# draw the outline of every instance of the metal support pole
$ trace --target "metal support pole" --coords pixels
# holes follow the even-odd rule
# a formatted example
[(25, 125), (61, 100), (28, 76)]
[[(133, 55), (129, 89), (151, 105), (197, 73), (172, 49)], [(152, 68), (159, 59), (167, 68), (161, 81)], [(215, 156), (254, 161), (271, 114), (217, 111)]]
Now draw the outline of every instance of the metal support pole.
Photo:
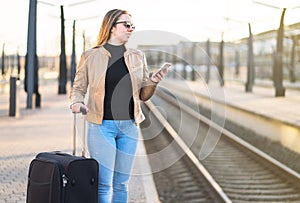
[(86, 39), (85, 32), (84, 30), (82, 34), (83, 42), (83, 51), (87, 50), (86, 49)]
[(74, 19), (73, 24), (73, 32), (72, 45), (72, 49), (71, 64), (71, 86), (73, 86), (74, 78), (75, 78), (76, 66), (76, 59), (75, 44), (75, 25), (76, 21)]
[(59, 79), (59, 83), (58, 94), (66, 94), (67, 73), (66, 62), (65, 44), (65, 35), (64, 18), (64, 11), (63, 6), (60, 6), (61, 14), (61, 46), (60, 63)]
[(41, 94), (39, 92), (39, 83), (38, 68), (38, 57), (36, 54), (35, 58), (35, 62), (34, 77), (34, 85), (35, 101), (35, 107), (40, 108), (41, 106)]
[(1, 71), (3, 77), (5, 73), (5, 50), (4, 52), (5, 48), (5, 44), (4, 43), (2, 47), (2, 51), (1, 66)]
[[(173, 50), (172, 59), (172, 64), (175, 65), (177, 63), (177, 58), (176, 60), (177, 54), (177, 48), (174, 44), (173, 46)], [(176, 66), (174, 66), (173, 69), (172, 68), (173, 74), (174, 75), (172, 75), (175, 80), (176, 76)]]
[(18, 116), (20, 112), (19, 111), (18, 91), (18, 82), (16, 77), (11, 76), (9, 82), (9, 106), (8, 115), (10, 116), (14, 116), (14, 117)]
[(186, 80), (187, 80), (187, 69), (186, 71), (188, 63), (187, 61), (188, 57), (188, 55), (186, 45), (187, 44), (183, 44), (183, 53), (182, 51), (184, 61), (183, 62), (183, 79)]
[(240, 74), (240, 57), (239, 50), (235, 50), (235, 76), (238, 78)]
[(291, 53), (291, 62), (289, 72), (290, 77), (290, 81), (291, 83), (295, 83), (296, 82), (295, 69), (295, 60), (296, 48), (298, 44), (298, 40), (297, 36), (293, 36), (292, 38), (293, 42)]
[(191, 52), (192, 56), (192, 69), (191, 76), (191, 80), (194, 81), (196, 80), (196, 70), (195, 72), (196, 58), (195, 56), (196, 52), (196, 42), (193, 42), (192, 45), (192, 54)]
[(9, 63), (8, 61), (10, 71), (10, 75), (13, 75), (14, 74), (15, 64), (16, 64), (15, 60), (15, 56), (13, 55), (11, 55), (7, 58), (9, 58)]
[(206, 75), (205, 79), (207, 84), (209, 83), (210, 77), (210, 72), (211, 60), (210, 45), (210, 40), (208, 39), (206, 43), (206, 51), (207, 55), (206, 60), (206, 67), (207, 65)]
[(224, 86), (224, 45), (223, 34), (222, 32), (222, 37), (220, 45), (220, 49), (219, 64), (218, 68), (219, 68), (220, 84), (222, 86)]
[(34, 91), (34, 73), (36, 58), (36, 24), (37, 4), (37, 0), (30, 0), (29, 11), (28, 28), (27, 49), (27, 54), (26, 81), (26, 87), (25, 87), (27, 91), (27, 107), (28, 109), (32, 109), (32, 99)]
[(20, 60), (19, 49), (17, 52), (17, 79), (20, 80), (21, 65)]
[(187, 80), (187, 69), (186, 71), (188, 63), (186, 61), (182, 62), (184, 63), (183, 66), (183, 76), (184, 80)]
[(277, 39), (277, 49), (274, 57), (273, 72), (273, 80), (275, 88), (275, 96), (277, 97), (281, 96), (285, 96), (285, 89), (283, 86), (283, 58), (283, 47), (284, 27), (284, 17), (286, 9), (287, 8), (283, 8), (283, 9), (280, 21), (280, 25), (278, 30)]
[(248, 51), (247, 68), (247, 80), (245, 90), (246, 88), (246, 92), (252, 92), (254, 81), (254, 62), (253, 45), (253, 37), (251, 29), (251, 26), (249, 22), (248, 24), (249, 30), (248, 47)]
[(12, 116), (13, 117), (17, 115), (17, 78), (11, 76), (10, 79), (10, 88), (9, 105), (9, 116)]

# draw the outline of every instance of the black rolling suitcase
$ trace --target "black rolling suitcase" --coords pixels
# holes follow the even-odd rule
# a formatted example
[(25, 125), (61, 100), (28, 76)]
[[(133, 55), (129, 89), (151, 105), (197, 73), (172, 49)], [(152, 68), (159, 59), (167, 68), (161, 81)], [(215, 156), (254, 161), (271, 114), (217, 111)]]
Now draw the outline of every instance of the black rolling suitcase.
[[(96, 160), (84, 157), (84, 142), (82, 145), (82, 156), (75, 156), (76, 138), (76, 116), (74, 113), (74, 140), (73, 155), (61, 152), (40, 152), (31, 162), (29, 168), (26, 203), (98, 203), (98, 164)], [(85, 133), (83, 133), (83, 137), (85, 137)], [(85, 126), (85, 119), (84, 124)]]

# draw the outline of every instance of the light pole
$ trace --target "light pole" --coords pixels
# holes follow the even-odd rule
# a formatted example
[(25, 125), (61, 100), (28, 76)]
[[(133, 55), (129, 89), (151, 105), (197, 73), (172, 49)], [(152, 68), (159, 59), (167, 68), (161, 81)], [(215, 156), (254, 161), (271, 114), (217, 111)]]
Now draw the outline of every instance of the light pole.
[(245, 88), (246, 92), (252, 92), (254, 81), (255, 76), (253, 75), (255, 74), (254, 67), (254, 62), (253, 45), (253, 35), (251, 29), (251, 25), (252, 24), (248, 23), (249, 32), (248, 43), (248, 49), (247, 66), (247, 80)]
[(65, 22), (63, 5), (60, 5), (61, 17), (61, 45), (60, 62), (59, 77), (59, 81), (58, 94), (66, 94), (67, 73), (66, 60), (65, 43), (65, 26), (64, 22)]
[[(37, 90), (38, 88), (38, 80), (37, 75), (38, 67), (36, 49), (36, 27), (37, 5), (37, 0), (30, 0), (29, 10), (28, 27), (27, 48), (26, 60), (25, 71), (25, 91), (27, 91), (27, 104), (26, 108), (28, 109), (32, 109), (32, 100), (34, 91), (37, 95), (36, 100), (38, 100), (40, 95), (39, 95)], [(36, 102), (36, 106), (40, 104), (40, 99), (39, 102)]]
[[(275, 88), (275, 97), (278, 97), (285, 96), (285, 88), (283, 85), (283, 54), (284, 50), (283, 46), (284, 30), (284, 19), (287, 8), (285, 7), (281, 8), (276, 6), (264, 3), (258, 1), (254, 1), (252, 2), (263, 6), (264, 6), (276, 9), (282, 9), (279, 28), (278, 27), (277, 34), (277, 39), (276, 50), (274, 54), (273, 73), (273, 81)], [(299, 8), (299, 6), (291, 8), (292, 9)]]
[(207, 52), (206, 59), (206, 64), (207, 68), (205, 78), (206, 83), (208, 84), (210, 79), (210, 75), (211, 59), (210, 45), (210, 41), (209, 38), (206, 42), (206, 54)]
[(83, 42), (83, 51), (87, 50), (86, 49), (86, 37), (85, 32), (84, 30), (82, 34)]
[(277, 43), (276, 50), (273, 67), (273, 80), (275, 88), (275, 96), (277, 97), (281, 96), (285, 96), (285, 88), (283, 85), (283, 47), (284, 27), (284, 17), (286, 10), (284, 7), (281, 15), (280, 24), (278, 31), (277, 38)]
[(17, 50), (17, 55), (16, 53), (17, 59), (17, 79), (20, 80), (21, 65), (20, 61), (19, 48)]
[(5, 44), (4, 42), (2, 46), (2, 50), (1, 65), (1, 73), (4, 78), (5, 70)]
[[(247, 58), (247, 80), (245, 86), (245, 91), (248, 92), (252, 92), (254, 83), (255, 76), (254, 63), (253, 43), (253, 36), (251, 27), (251, 23), (247, 23), (248, 24), (249, 36), (247, 40), (248, 51)], [(244, 22), (239, 20), (228, 18), (224, 18), (227, 20), (245, 24), (246, 22)], [(236, 65), (238, 66), (238, 60), (236, 60)], [(239, 66), (236, 69), (238, 71)]]
[(293, 43), (291, 51), (291, 64), (290, 64), (291, 66), (289, 71), (290, 77), (290, 82), (294, 83), (296, 82), (295, 69), (295, 60), (296, 48), (298, 44), (299, 37), (297, 35), (295, 36), (290, 37), (292, 38)]
[[(92, 16), (94, 17), (90, 17), (78, 19), (74, 19), (73, 21), (72, 32), (73, 32), (72, 39), (72, 47), (71, 64), (71, 71), (70, 78), (71, 82), (71, 86), (72, 88), (73, 84), (76, 72), (76, 51), (75, 47), (76, 45), (75, 41), (76, 31), (75, 26), (76, 28), (76, 23), (77, 21), (88, 20), (95, 18), (98, 18), (98, 16)], [(83, 51), (85, 51), (85, 35), (83, 31)]]
[(72, 48), (71, 63), (71, 87), (73, 86), (74, 78), (75, 78), (76, 66), (76, 57), (75, 44), (76, 46), (75, 41), (75, 37), (76, 31), (75, 27), (76, 23), (76, 20), (73, 20), (73, 27), (71, 28), (73, 28), (72, 32), (73, 30), (72, 41)]
[(219, 71), (220, 79), (220, 84), (223, 88), (224, 84), (224, 41), (223, 37), (224, 39), (223, 35), (224, 37), (224, 32), (222, 32), (221, 40), (220, 44), (220, 48), (219, 63), (218, 67)]
[(191, 80), (194, 81), (196, 80), (196, 73), (195, 69), (196, 65), (196, 60), (195, 53), (196, 49), (196, 45), (195, 43), (197, 42), (193, 42), (192, 45), (192, 60), (191, 58), (192, 64), (192, 69), (191, 76)]
[[(58, 94), (66, 94), (67, 74), (67, 64), (66, 59), (65, 40), (65, 25), (64, 8), (65, 6), (70, 7), (76, 6), (94, 1), (96, 0), (84, 0), (86, 1), (82, 1), (70, 4), (60, 5), (60, 9), (61, 17), (60, 15), (61, 23), (61, 44), (60, 63), (59, 76), (58, 83), (59, 81), (58, 90)], [(72, 71), (74, 71), (76, 65), (75, 60), (75, 36), (73, 35), (73, 42), (72, 55), (72, 59), (71, 66), (72, 64), (71, 71), (71, 78), (72, 78), (72, 74), (76, 75)], [(45, 2), (40, 2), (51, 6), (58, 6), (56, 5), (51, 3)], [(75, 29), (75, 22), (74, 20), (73, 29), (73, 33), (74, 35)], [(72, 83), (72, 79), (71, 80)]]

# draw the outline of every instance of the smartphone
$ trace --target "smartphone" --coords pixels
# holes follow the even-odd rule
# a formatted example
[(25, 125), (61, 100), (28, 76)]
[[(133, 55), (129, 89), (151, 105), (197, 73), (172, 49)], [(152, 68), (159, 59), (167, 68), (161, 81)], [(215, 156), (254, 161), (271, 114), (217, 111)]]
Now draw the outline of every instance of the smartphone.
[(161, 71), (165, 71), (164, 70), (169, 68), (173, 65), (172, 64), (167, 62), (165, 63), (164, 63), (156, 73), (155, 75), (161, 72)]

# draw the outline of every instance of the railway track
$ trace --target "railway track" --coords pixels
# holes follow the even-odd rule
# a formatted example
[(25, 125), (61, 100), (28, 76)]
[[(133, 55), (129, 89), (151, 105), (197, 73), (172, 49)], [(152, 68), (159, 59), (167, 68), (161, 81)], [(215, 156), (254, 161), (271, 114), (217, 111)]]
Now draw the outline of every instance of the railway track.
[[(183, 104), (179, 105), (172, 95), (168, 95), (161, 91), (156, 91), (158, 92), (151, 101), (146, 103), (143, 107), (147, 117), (146, 121), (141, 125), (141, 130), (145, 140), (146, 149), (148, 154), (160, 153), (160, 161), (150, 159), (150, 163), (155, 172), (154, 176), (161, 202), (236, 202), (240, 203), (249, 202), (300, 202), (300, 175), (249, 144), (245, 142), (238, 137), (200, 115), (194, 110)], [(198, 158), (205, 140), (205, 136), (209, 130), (213, 130), (214, 134), (221, 134), (214, 148), (210, 152), (208, 156), (200, 160)], [(192, 127), (197, 129), (196, 135), (190, 135)], [(167, 153), (161, 153), (166, 148), (173, 148)], [(177, 156), (177, 159), (169, 160)], [(151, 139), (146, 138), (152, 135)], [(159, 133), (156, 129), (161, 129)]]

